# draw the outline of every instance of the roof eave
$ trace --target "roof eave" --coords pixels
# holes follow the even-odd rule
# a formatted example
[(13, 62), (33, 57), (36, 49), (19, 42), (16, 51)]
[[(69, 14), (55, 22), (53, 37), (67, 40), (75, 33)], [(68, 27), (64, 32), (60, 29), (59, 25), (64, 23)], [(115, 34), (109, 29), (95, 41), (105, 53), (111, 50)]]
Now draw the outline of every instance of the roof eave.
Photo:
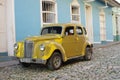
[[(120, 7), (120, 3), (119, 3), (115, 0), (108, 0), (108, 4), (113, 7)], [(101, 0), (104, 2), (105, 2), (105, 0)]]

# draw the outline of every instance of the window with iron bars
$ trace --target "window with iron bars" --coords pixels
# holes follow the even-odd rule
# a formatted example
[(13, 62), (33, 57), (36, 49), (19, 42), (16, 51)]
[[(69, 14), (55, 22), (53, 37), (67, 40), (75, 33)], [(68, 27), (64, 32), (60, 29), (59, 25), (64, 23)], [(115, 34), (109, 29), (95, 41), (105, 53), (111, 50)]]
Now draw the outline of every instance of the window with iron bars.
[(56, 23), (56, 9), (55, 11), (56, 7), (55, 9), (56, 5), (55, 7), (56, 3), (53, 1), (45, 1), (43, 0), (42, 3), (42, 14), (43, 24), (52, 23)]
[(72, 22), (79, 22), (80, 20), (80, 10), (79, 12), (80, 7), (78, 6), (71, 6), (71, 14)]

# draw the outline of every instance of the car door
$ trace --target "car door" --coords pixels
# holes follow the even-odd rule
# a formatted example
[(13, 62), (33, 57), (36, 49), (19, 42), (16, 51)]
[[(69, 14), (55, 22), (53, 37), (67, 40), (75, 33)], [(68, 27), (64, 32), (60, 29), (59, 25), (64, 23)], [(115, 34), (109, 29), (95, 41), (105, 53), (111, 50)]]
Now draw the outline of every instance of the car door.
[(62, 44), (65, 51), (65, 53), (67, 57), (68, 58), (75, 57), (77, 55), (75, 49), (76, 51), (76, 47), (77, 43), (76, 45), (75, 35), (75, 31), (74, 26), (69, 26), (67, 27), (66, 27), (64, 32), (63, 43)]
[(77, 41), (76, 39), (77, 46), (76, 44), (77, 54), (78, 56), (82, 56), (83, 55), (82, 51), (83, 53), (85, 42), (85, 37), (82, 27), (78, 26), (76, 28), (76, 35)]

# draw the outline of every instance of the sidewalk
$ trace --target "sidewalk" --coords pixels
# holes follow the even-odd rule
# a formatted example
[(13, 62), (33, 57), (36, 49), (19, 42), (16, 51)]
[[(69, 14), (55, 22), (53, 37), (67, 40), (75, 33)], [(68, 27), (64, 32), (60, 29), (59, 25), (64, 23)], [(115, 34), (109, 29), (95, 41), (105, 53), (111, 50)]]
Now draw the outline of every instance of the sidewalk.
[[(15, 65), (19, 64), (18, 60), (14, 57), (4, 56), (0, 56), (0, 67), (4, 67), (8, 66)], [(93, 49), (101, 48), (105, 48), (110, 46), (120, 44), (120, 41), (116, 42), (112, 42), (104, 44), (94, 44), (94, 48)]]
[(8, 66), (15, 65), (19, 64), (19, 62), (15, 57), (5, 56), (0, 56), (0, 67), (4, 67)]
[(19, 61), (15, 60), (11, 60), (11, 61), (0, 62), (0, 67), (5, 67), (13, 65), (15, 65), (19, 64)]
[(103, 48), (115, 45), (120, 44), (120, 41), (115, 41), (117, 42), (109, 42), (105, 44), (95, 44), (93, 45), (93, 49), (102, 48)]

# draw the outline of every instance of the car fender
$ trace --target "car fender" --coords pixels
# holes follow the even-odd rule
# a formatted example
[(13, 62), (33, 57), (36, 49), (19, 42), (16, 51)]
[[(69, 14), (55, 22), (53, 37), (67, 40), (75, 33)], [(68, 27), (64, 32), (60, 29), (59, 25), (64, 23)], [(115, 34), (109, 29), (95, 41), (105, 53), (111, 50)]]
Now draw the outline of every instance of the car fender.
[(56, 42), (51, 42), (47, 44), (46, 45), (46, 49), (44, 53), (44, 56), (42, 58), (43, 60), (47, 60), (51, 57), (54, 52), (54, 51), (59, 50), (62, 56), (63, 61), (67, 61), (67, 58), (65, 54), (65, 51), (61, 44), (60, 44)]
[(14, 48), (14, 56), (18, 57), (19, 58), (23, 58), (24, 56), (24, 44), (25, 43), (21, 42), (16, 43), (18, 44), (18, 49), (16, 51)]
[(82, 49), (82, 56), (86, 55), (85, 54), (86, 48), (87, 46), (92, 47), (93, 47), (91, 43), (89, 42), (85, 42), (85, 43)]

